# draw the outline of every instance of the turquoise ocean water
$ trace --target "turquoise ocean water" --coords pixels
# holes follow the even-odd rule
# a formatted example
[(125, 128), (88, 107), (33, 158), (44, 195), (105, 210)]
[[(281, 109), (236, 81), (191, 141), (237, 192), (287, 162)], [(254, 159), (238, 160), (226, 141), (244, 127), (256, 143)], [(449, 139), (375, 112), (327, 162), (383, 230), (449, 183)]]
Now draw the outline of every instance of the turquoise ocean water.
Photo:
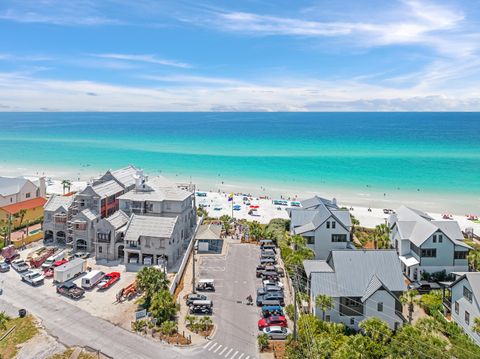
[(450, 197), (461, 198), (469, 209), (474, 208), (480, 199), (480, 114), (476, 113), (0, 113), (0, 170), (9, 166), (23, 166), (41, 171), (52, 168), (68, 169), (73, 173), (98, 172), (132, 163), (151, 173), (161, 173), (186, 179), (208, 179), (221, 183), (255, 183), (265, 187), (320, 191), (324, 188), (349, 190), (353, 193), (371, 192), (387, 196), (395, 192), (440, 199)]

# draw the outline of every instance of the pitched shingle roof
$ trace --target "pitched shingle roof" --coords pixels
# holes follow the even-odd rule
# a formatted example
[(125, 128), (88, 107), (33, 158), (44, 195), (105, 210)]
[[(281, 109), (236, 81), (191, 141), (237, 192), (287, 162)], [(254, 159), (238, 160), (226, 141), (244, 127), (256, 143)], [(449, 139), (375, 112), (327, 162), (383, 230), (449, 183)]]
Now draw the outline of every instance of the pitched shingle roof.
[(134, 176), (136, 175), (137, 169), (135, 166), (131, 165), (128, 166), (117, 170), (111, 171), (110, 170), (110, 174), (120, 183), (125, 187), (128, 187), (134, 184), (135, 184), (135, 180)]
[(32, 209), (39, 207), (43, 207), (47, 201), (46, 199), (42, 197), (38, 197), (38, 198), (31, 199), (20, 202), (2, 207), (1, 209), (11, 214), (15, 214), (19, 212), (19, 211), (23, 209), (27, 210)]
[(88, 208), (80, 212), (88, 219), (91, 220), (91, 221), (97, 219), (95, 218), (99, 217), (99, 214), (95, 212)]
[(110, 196), (118, 193), (122, 191), (123, 191), (123, 187), (119, 185), (116, 181), (112, 180), (105, 182), (92, 186), (92, 188), (101, 198)]
[(120, 196), (119, 199), (146, 201), (183, 201), (193, 194), (189, 192), (179, 188), (175, 183), (171, 182), (160, 176), (149, 179), (149, 181), (145, 183), (145, 190), (138, 190), (134, 189)]
[(196, 239), (219, 239), (222, 237), (220, 237), (222, 229), (222, 225), (216, 224), (202, 224), (199, 228), (196, 237)]
[(328, 272), (311, 272), (311, 290), (313, 295), (324, 294), (334, 297), (346, 296), (368, 298), (372, 292), (378, 289), (380, 284), (390, 291), (404, 291), (406, 288), (398, 256), (394, 250), (333, 250), (327, 261), (332, 271)]
[(65, 196), (57, 195), (53, 194), (49, 199), (47, 203), (45, 204), (44, 209), (46, 211), (55, 211), (61, 207), (66, 211), (68, 210), (74, 199), (72, 196)]
[(5, 197), (11, 195), (19, 193), (21, 189), (25, 184), (28, 180), (24, 178), (19, 177), (15, 178), (5, 177), (0, 177), (0, 195)]
[(105, 219), (116, 229), (118, 229), (122, 227), (128, 223), (129, 218), (123, 211), (119, 210), (120, 211), (117, 211), (107, 218)]
[(125, 236), (125, 241), (137, 241), (142, 236), (146, 236), (160, 238), (169, 238), (172, 236), (178, 217), (172, 217), (174, 218), (166, 217), (142, 216), (133, 214), (126, 229)]

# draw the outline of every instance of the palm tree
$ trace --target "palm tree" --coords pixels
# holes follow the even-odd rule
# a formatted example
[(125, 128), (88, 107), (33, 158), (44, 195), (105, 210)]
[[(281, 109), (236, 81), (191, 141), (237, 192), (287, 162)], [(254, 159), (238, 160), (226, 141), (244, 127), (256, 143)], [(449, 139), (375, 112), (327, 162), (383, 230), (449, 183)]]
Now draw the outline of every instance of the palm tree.
[(204, 331), (207, 331), (213, 323), (212, 319), (208, 316), (205, 316), (200, 319), (200, 324)]
[(8, 225), (8, 222), (4, 220), (0, 220), (0, 236), (3, 238), (4, 242), (4, 246), (8, 245), (7, 244)]
[(197, 320), (197, 317), (192, 315), (187, 315), (185, 318), (186, 324), (187, 322), (187, 327), (191, 328), (190, 329), (194, 328), (195, 324)]
[(474, 323), (472, 327), (473, 331), (477, 333), (478, 334), (480, 334), (480, 317), (476, 317), (474, 320)]
[(68, 188), (68, 192), (70, 192), (71, 185), (71, 181), (65, 179), (64, 181), (63, 179), (61, 183), (63, 187), (63, 194), (65, 194), (65, 189)]
[(168, 289), (169, 281), (165, 273), (153, 267), (143, 267), (137, 274), (137, 288), (142, 291), (145, 291), (145, 307), (149, 307), (154, 294), (162, 290)]
[(20, 220), (19, 226), (21, 226), (25, 216), (27, 214), (27, 210), (26, 209), (22, 209), (18, 212), (20, 219)]
[(331, 310), (334, 306), (332, 297), (322, 294), (320, 294), (316, 296), (315, 301), (315, 305), (322, 310), (322, 320), (325, 321), (325, 317), (326, 313), (327, 310)]
[(133, 322), (132, 321), (131, 326), (133, 331), (138, 332), (142, 331), (144, 328), (146, 324), (147, 323), (143, 320), (137, 320)]
[(418, 303), (417, 294), (418, 296), (418, 291), (416, 290), (407, 290), (400, 298), (401, 303), (408, 306), (408, 313), (409, 311), (408, 318), (409, 324), (411, 324), (413, 318), (412, 317), (413, 312), (414, 308), (414, 304)]
[(164, 322), (161, 325), (160, 329), (163, 334), (167, 335), (171, 335), (177, 331), (177, 323), (173, 321), (168, 320)]
[(380, 224), (375, 227), (374, 234), (374, 247), (375, 249), (380, 248), (380, 249), (384, 248), (386, 249), (390, 247), (390, 238), (389, 236), (390, 232), (390, 228), (385, 224)]
[(3, 311), (1, 312), (0, 313), (0, 329), (5, 330), (7, 329), (7, 323), (12, 319)]
[(166, 288), (156, 293), (153, 297), (149, 308), (153, 316), (153, 317), (157, 318), (157, 322), (160, 323), (170, 320), (175, 317), (178, 309), (175, 299)]

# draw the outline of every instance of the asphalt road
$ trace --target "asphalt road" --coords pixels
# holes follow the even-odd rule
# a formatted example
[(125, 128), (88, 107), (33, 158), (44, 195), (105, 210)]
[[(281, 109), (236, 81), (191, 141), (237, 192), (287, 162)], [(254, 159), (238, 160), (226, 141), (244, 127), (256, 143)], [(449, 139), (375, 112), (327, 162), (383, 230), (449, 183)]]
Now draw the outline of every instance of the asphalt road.
[(248, 359), (258, 358), (256, 339), (259, 332), (257, 326), (259, 318), (259, 309), (255, 306), (247, 306), (244, 301), (249, 294), (255, 299), (256, 288), (260, 281), (256, 279), (255, 270), (259, 260), (259, 250), (258, 246), (246, 244), (231, 244), (227, 256), (204, 256), (201, 261), (199, 279), (214, 279), (216, 284), (216, 292), (206, 294), (214, 301), (214, 318), (217, 329), (211, 341), (203, 346), (205, 358)]
[(232, 244), (226, 256), (212, 256), (203, 258), (199, 272), (199, 278), (213, 278), (216, 282), (216, 293), (208, 294), (214, 302), (214, 319), (217, 327), (212, 339), (207, 343), (195, 347), (179, 348), (148, 339), (114, 325), (107, 321), (92, 315), (75, 305), (75, 301), (46, 297), (36, 288), (21, 282), (20, 277), (12, 268), (10, 272), (0, 274), (4, 294), (0, 295), (0, 309), (11, 313), (16, 308), (24, 308), (41, 320), (48, 333), (67, 346), (88, 346), (98, 350), (116, 359), (139, 359), (160, 358), (164, 359), (187, 358), (209, 359), (213, 358), (234, 359), (255, 359), (259, 356), (256, 343), (258, 333), (257, 324), (259, 317), (259, 308), (245, 305), (245, 299), (250, 293), (255, 300), (255, 292), (259, 281), (254, 277), (259, 255), (259, 247), (252, 245)]

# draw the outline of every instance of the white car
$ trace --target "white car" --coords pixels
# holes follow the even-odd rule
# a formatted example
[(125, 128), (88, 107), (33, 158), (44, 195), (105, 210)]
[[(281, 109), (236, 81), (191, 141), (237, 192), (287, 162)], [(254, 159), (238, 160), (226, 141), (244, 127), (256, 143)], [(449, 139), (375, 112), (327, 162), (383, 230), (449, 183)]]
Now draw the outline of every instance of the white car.
[(44, 279), (45, 279), (44, 275), (39, 272), (30, 271), (23, 275), (22, 276), (22, 281), (23, 281), (30, 284), (34, 286), (40, 285), (44, 283)]
[(272, 327), (267, 327), (263, 329), (263, 332), (268, 335), (269, 339), (274, 339), (282, 340), (286, 339), (289, 334), (291, 334), (291, 333), (290, 329), (284, 327), (276, 326), (270, 326)]
[(263, 287), (272, 286), (277, 286), (283, 288), (284, 286), (284, 284), (280, 281), (267, 280), (263, 280)]
[(21, 259), (17, 259), (12, 262), (11, 265), (17, 272), (25, 272), (29, 270), (30, 268), (28, 264), (23, 260)]

